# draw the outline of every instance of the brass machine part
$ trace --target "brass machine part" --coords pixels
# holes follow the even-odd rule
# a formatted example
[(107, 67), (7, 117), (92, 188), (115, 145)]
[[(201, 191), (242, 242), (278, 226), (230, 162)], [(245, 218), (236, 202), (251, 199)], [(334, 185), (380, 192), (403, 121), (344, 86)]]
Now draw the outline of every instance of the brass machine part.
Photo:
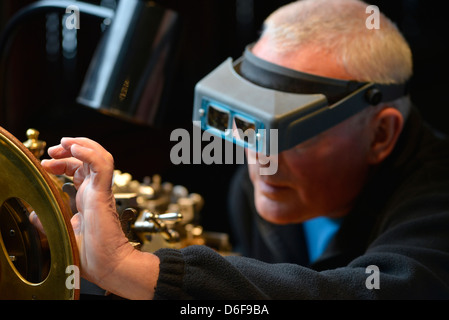
[[(27, 140), (22, 143), (31, 153), (38, 160), (40, 160), (41, 156), (45, 153), (45, 149), (48, 144), (44, 141), (39, 139), (40, 132), (33, 128), (29, 128), (26, 132)], [(63, 186), (67, 181), (66, 177), (49, 174), (49, 175), (56, 187), (64, 202), (66, 206), (71, 206), (71, 200), (68, 194), (63, 190)]]
[(40, 132), (35, 129), (31, 128), (27, 130), (26, 134), (28, 139), (24, 142), (23, 143), (26, 148), (38, 159), (44, 154), (46, 145), (46, 142), (38, 139), (39, 137)]
[[(0, 127), (0, 225), (1, 229), (0, 244), (0, 299), (17, 300), (29, 300), (33, 299), (52, 300), (64, 300), (79, 299), (79, 290), (74, 286), (67, 285), (67, 280), (70, 275), (66, 271), (68, 267), (79, 266), (79, 255), (74, 234), (70, 222), (71, 213), (54, 182), (41, 166), (35, 155), (5, 129)], [(30, 238), (32, 234), (29, 220), (27, 215), (32, 211), (36, 212), (45, 231), (46, 242), (35, 241)], [(47, 245), (50, 256), (50, 260), (48, 265), (40, 269), (46, 269), (43, 278), (38, 276), (41, 270), (33, 270), (33, 263), (32, 258), (41, 258), (45, 255)], [(18, 237), (19, 241), (12, 241), (8, 237)], [(37, 254), (35, 250), (41, 251), (45, 254)]]

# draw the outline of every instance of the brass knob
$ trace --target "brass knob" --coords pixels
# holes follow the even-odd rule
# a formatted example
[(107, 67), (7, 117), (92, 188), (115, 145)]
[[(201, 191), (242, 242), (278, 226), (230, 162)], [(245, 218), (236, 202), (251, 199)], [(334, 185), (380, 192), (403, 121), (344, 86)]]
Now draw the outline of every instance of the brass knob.
[(46, 142), (38, 139), (40, 133), (38, 130), (30, 128), (31, 129), (28, 129), (26, 133), (28, 140), (23, 143), (37, 159), (41, 159), (39, 158), (44, 154), (46, 145)]

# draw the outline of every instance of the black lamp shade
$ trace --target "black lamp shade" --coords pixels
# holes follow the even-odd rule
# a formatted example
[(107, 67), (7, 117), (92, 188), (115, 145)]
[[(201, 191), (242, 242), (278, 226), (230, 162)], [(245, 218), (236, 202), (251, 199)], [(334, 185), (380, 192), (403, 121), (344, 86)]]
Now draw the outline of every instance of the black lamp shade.
[(176, 40), (178, 16), (176, 12), (162, 7), (151, 2), (136, 0), (119, 1), (117, 9), (111, 24), (99, 43), (84, 80), (77, 102), (83, 105), (135, 122), (148, 125), (155, 124), (163, 95), (166, 94), (167, 81), (172, 70), (171, 65), (171, 58)]

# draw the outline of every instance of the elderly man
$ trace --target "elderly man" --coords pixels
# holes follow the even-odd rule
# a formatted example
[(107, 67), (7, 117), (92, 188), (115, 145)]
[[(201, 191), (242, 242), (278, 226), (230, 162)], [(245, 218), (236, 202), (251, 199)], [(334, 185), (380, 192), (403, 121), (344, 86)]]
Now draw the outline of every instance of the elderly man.
[[(277, 171), (271, 175), (260, 175), (259, 168), (262, 162), (248, 161), (248, 169), (239, 174), (233, 187), (231, 212), (238, 246), (244, 256), (223, 257), (207, 247), (193, 246), (179, 250), (161, 249), (153, 254), (134, 250), (123, 234), (117, 217), (111, 183), (114, 166), (112, 156), (97, 143), (86, 138), (63, 138), (60, 145), (50, 148), (48, 152), (53, 159), (42, 161), (43, 166), (51, 173), (71, 175), (78, 189), (77, 200), (78, 213), (72, 220), (79, 248), (83, 276), (106, 290), (128, 299), (366, 299), (449, 298), (449, 144), (434, 136), (405, 96), (395, 100), (368, 107), (325, 131), (273, 157), (269, 161), (277, 161)], [(411, 53), (405, 41), (391, 22), (381, 14), (379, 29), (366, 28), (367, 4), (354, 0), (304, 0), (292, 3), (276, 11), (266, 20), (264, 32), (252, 49), (252, 53), (259, 58), (286, 68), (328, 78), (387, 84), (403, 84), (412, 76)], [(248, 159), (266, 156), (247, 150)]]

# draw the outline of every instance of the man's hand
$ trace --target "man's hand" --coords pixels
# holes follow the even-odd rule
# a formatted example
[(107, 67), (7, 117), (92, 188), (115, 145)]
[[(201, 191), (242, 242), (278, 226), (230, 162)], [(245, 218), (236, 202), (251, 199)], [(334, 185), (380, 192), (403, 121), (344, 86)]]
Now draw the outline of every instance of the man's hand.
[(48, 154), (53, 158), (49, 160), (43, 160), (42, 165), (48, 172), (57, 175), (65, 175), (73, 177), (74, 184), (77, 189), (76, 202), (78, 212), (71, 220), (80, 254), (81, 271), (83, 277), (105, 289), (126, 298), (151, 298), (154, 293), (154, 288), (157, 280), (159, 260), (155, 255), (140, 252), (134, 249), (124, 234), (115, 207), (115, 201), (112, 190), (112, 183), (114, 167), (113, 157), (98, 143), (86, 138), (62, 138), (60, 145), (48, 148)]

